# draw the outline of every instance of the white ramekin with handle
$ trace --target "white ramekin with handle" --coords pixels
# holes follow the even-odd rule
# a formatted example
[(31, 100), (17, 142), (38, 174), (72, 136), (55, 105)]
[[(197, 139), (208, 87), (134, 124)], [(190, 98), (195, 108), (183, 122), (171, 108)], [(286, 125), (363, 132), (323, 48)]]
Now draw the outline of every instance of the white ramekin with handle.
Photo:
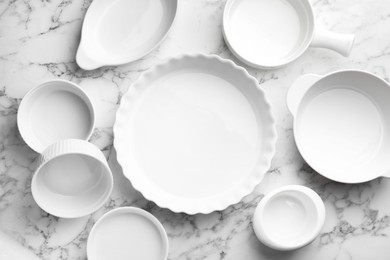
[(223, 16), (223, 34), (229, 48), (236, 57), (248, 65), (256, 68), (265, 69), (274, 69), (285, 65), (295, 60), (299, 57), (310, 47), (317, 47), (329, 49), (337, 52), (344, 56), (348, 56), (352, 48), (354, 40), (354, 35), (350, 34), (342, 34), (329, 31), (316, 26), (315, 18), (312, 6), (308, 0), (228, 0), (226, 3)]

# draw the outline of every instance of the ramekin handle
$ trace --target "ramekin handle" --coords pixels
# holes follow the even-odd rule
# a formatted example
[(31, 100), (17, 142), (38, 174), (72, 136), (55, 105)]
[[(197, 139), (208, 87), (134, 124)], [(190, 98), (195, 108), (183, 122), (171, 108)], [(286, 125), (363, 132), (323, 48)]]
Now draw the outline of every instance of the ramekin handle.
[(352, 34), (342, 34), (333, 32), (323, 29), (317, 29), (314, 34), (314, 36), (310, 46), (312, 47), (316, 47), (329, 49), (337, 52), (342, 55), (346, 57), (348, 57), (352, 49), (354, 41), (355, 36)]
[(307, 91), (314, 83), (318, 81), (321, 77), (320, 75), (312, 74), (308, 74), (301, 76), (297, 79), (295, 81), (290, 87), (287, 94), (287, 107), (292, 115), (295, 116), (296, 114), (297, 109), (302, 98)]

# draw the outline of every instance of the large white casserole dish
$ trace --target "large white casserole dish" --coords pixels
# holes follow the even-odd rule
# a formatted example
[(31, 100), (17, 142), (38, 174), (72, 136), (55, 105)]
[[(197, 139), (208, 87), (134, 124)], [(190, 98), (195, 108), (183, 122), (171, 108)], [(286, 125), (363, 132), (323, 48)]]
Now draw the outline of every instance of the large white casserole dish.
[(290, 88), (287, 97), (287, 105), (294, 118), (294, 137), (298, 148), (303, 158), (315, 171), (332, 180), (345, 183), (359, 183), (369, 181), (379, 177), (390, 177), (390, 115), (390, 87), (388, 83), (375, 75), (365, 71), (353, 70), (340, 70), (324, 76), (311, 74), (304, 75), (297, 79)]
[(169, 60), (148, 70), (130, 87), (128, 92), (123, 96), (114, 127), (114, 145), (117, 151), (118, 160), (122, 167), (124, 174), (145, 197), (161, 206), (176, 212), (184, 212), (189, 214), (204, 213), (220, 210), (240, 201), (242, 197), (250, 193), (261, 180), (264, 174), (269, 168), (275, 150), (276, 134), (274, 123), (269, 104), (263, 92), (259, 87), (257, 81), (242, 68), (229, 61), (214, 55), (200, 55), (190, 56), (186, 55)]

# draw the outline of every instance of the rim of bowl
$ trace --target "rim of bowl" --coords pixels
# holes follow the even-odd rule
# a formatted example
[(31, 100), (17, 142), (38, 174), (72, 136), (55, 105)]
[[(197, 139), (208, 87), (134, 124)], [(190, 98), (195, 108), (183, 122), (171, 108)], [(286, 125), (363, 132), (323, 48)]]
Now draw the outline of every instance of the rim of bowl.
[(91, 248), (91, 238), (96, 235), (96, 230), (101, 223), (106, 219), (111, 217), (113, 215), (120, 213), (126, 213), (137, 214), (148, 219), (158, 230), (161, 238), (164, 254), (163, 253), (164, 260), (168, 259), (169, 247), (169, 242), (168, 238), (167, 233), (161, 222), (153, 215), (147, 211), (136, 207), (126, 206), (128, 207), (120, 207), (109, 211), (99, 218), (93, 226), (89, 234), (87, 244), (87, 255), (88, 259), (92, 260), (96, 260), (95, 253)]

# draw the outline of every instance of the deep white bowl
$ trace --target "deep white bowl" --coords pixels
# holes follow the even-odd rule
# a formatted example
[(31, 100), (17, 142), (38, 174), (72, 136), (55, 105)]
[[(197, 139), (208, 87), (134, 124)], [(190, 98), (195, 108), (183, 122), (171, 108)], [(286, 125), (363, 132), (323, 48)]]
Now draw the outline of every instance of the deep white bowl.
[(345, 183), (359, 183), (369, 181), (379, 177), (390, 177), (389, 159), (390, 155), (390, 86), (388, 82), (369, 72), (357, 70), (340, 70), (324, 76), (322, 75), (309, 74), (299, 77), (289, 89), (287, 97), (287, 106), (294, 118), (294, 138), (300, 153), (305, 160), (315, 171), (332, 180)]
[(275, 190), (265, 196), (260, 202), (255, 211), (253, 219), (253, 228), (258, 239), (265, 245), (275, 249), (284, 251), (297, 249), (306, 245), (313, 241), (320, 232), (323, 226), (325, 218), (325, 207), (323, 202), (316, 192), (306, 187), (297, 185), (288, 185)]
[(39, 165), (33, 177), (31, 186), (32, 194), (35, 200), (40, 207), (47, 212), (58, 217), (71, 218), (81, 217), (90, 214), (98, 209), (106, 202), (110, 195), (113, 187), (113, 177), (103, 153), (94, 145), (86, 141), (73, 139), (67, 139), (55, 143), (46, 148), (39, 158)]

